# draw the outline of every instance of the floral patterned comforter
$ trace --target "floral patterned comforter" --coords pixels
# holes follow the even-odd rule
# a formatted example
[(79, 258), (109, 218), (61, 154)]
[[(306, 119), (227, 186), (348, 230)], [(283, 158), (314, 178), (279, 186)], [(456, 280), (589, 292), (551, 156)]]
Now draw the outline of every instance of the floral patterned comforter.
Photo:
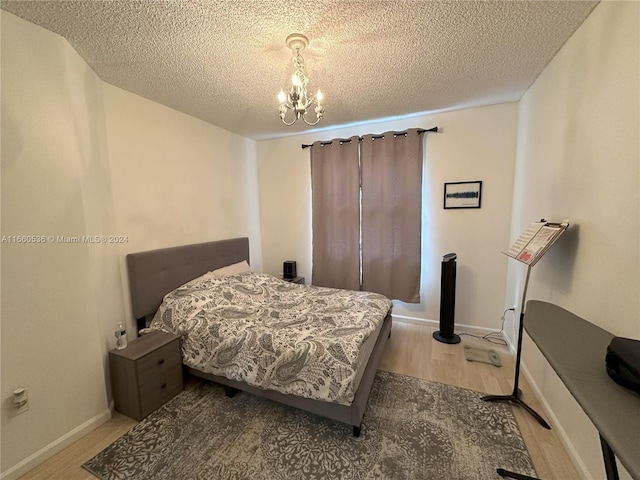
[(211, 276), (194, 280), (166, 295), (150, 327), (182, 336), (183, 363), (204, 372), (247, 383), (253, 386), (309, 398), (349, 405), (352, 401), (357, 388), (358, 368), (368, 359), (360, 355), (361, 347), (378, 328), (391, 308), (390, 300), (379, 294), (299, 285), (280, 280), (270, 275), (249, 272), (219, 277)]

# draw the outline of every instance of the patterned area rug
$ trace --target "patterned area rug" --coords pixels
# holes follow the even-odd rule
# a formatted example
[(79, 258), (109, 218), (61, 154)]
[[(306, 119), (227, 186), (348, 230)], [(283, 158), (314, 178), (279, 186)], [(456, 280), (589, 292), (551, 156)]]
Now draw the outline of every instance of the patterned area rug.
[(350, 426), (241, 392), (227, 399), (221, 386), (197, 381), (159, 410), (149, 416), (83, 466), (100, 479), (172, 480), (179, 479), (226, 480), (355, 479), (414, 480), (418, 479), (475, 480), (500, 479), (496, 467), (531, 475), (535, 473), (509, 405), (481, 401), (482, 393), (379, 370), (375, 380), (359, 438), (354, 437)]

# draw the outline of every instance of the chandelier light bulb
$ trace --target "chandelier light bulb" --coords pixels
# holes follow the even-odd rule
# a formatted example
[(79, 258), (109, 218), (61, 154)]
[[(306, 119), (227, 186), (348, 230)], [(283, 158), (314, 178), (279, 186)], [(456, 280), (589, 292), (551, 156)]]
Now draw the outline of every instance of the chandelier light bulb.
[(318, 89), (316, 96), (317, 103), (319, 106), (323, 98), (323, 95), (320, 89)]
[(283, 90), (284, 89), (281, 89), (279, 95), (278, 94), (278, 99), (281, 104), (285, 103), (286, 99), (286, 95)]

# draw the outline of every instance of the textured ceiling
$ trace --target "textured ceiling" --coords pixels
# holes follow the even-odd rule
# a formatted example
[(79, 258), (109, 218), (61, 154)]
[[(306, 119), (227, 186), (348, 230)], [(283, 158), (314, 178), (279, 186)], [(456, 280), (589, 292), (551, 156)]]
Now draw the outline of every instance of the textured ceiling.
[(335, 126), (430, 111), (516, 101), (596, 5), (597, 1), (542, 1), (324, 0), (195, 0), (45, 1), (1, 0), (1, 8), (61, 35), (66, 39), (104, 81), (247, 137), (259, 139), (296, 133), (310, 128), (300, 122), (286, 128), (277, 117), (277, 93), (288, 87), (292, 71), (291, 54), (284, 41), (290, 33), (304, 33), (311, 42), (303, 52), (311, 91), (321, 88), (325, 97), (325, 117), (317, 127)]

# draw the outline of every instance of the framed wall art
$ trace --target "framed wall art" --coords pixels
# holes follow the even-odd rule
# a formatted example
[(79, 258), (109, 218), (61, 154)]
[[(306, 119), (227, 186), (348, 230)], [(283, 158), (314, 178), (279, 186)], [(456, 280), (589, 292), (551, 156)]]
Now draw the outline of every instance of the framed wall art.
[(482, 181), (468, 181), (466, 182), (449, 182), (444, 184), (444, 209), (467, 208), (481, 208)]

